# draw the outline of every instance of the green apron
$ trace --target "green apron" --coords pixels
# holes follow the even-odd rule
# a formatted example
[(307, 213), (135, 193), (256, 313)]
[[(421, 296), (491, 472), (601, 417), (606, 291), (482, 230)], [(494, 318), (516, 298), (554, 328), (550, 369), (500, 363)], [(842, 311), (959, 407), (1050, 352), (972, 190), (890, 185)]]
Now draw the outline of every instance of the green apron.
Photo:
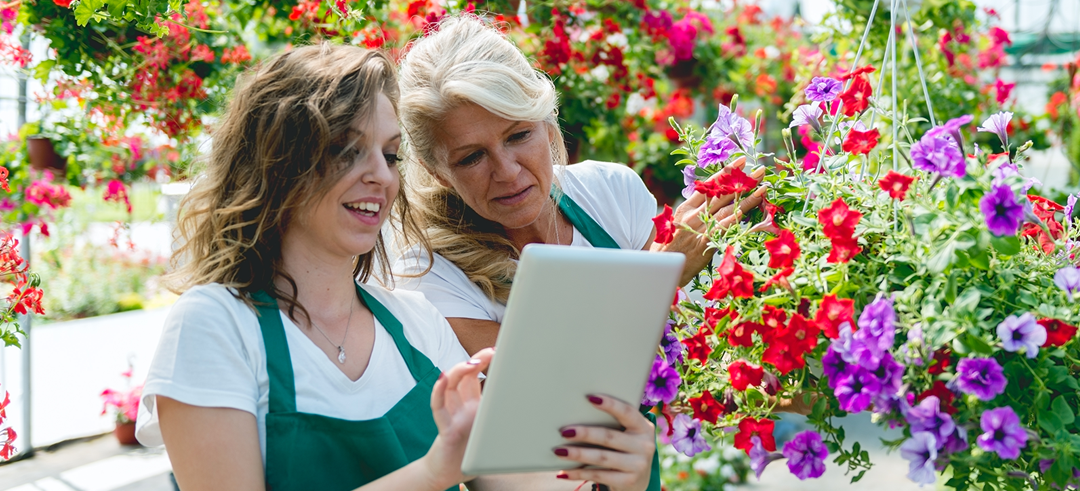
[(362, 301), (389, 333), (417, 384), (382, 417), (361, 421), (355, 421), (297, 412), (292, 362), (277, 303), (264, 291), (252, 296), (258, 304), (259, 320), (266, 352), (269, 381), (269, 411), (266, 417), (266, 486), (272, 491), (312, 490), (339, 491), (355, 489), (401, 468), (426, 454), (438, 433), (430, 408), (430, 398), (433, 386), (441, 372), (423, 353), (413, 347), (404, 336), (402, 324), (379, 302), (357, 284), (357, 292)]
[[(613, 238), (575, 202), (567, 194), (562, 194), (558, 203), (558, 207), (570, 222), (590, 244), (597, 248), (610, 248), (617, 249), (621, 248)], [(657, 450), (653, 457), (650, 482), (647, 491), (661, 491), (660, 466)], [(649, 411), (652, 407), (642, 406), (641, 411), (652, 423), (656, 424), (656, 416)]]

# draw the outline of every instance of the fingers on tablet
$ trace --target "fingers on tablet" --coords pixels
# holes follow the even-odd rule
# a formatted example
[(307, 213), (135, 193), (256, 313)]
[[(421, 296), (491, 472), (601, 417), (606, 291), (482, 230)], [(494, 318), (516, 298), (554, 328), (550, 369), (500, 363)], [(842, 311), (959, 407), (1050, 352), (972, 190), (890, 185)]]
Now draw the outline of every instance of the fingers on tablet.
[(638, 411), (637, 406), (632, 406), (620, 400), (608, 396), (592, 395), (588, 396), (589, 401), (599, 409), (604, 411), (614, 416), (619, 423), (629, 431), (637, 433), (647, 432), (651, 435), (654, 430), (653, 425), (643, 416)]
[(635, 434), (629, 434), (623, 431), (608, 428), (591, 426), (576, 426), (564, 428), (560, 434), (569, 441), (567, 442), (592, 445), (620, 452), (631, 453), (652, 453), (655, 447), (652, 441)]
[(553, 453), (560, 458), (587, 465), (596, 466), (604, 469), (625, 472), (633, 472), (647, 465), (647, 460), (651, 460), (651, 453), (647, 459), (642, 455), (627, 453), (604, 449), (570, 446), (553, 448)]

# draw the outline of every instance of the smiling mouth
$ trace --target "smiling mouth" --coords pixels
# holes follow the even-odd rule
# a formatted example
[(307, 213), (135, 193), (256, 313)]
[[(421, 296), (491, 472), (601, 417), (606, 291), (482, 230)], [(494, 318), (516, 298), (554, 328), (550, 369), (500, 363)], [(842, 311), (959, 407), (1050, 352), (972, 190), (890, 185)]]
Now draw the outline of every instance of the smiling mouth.
[(358, 214), (362, 216), (373, 217), (377, 217), (382, 206), (378, 203), (370, 202), (357, 202), (355, 203), (344, 203), (343, 206), (350, 211)]

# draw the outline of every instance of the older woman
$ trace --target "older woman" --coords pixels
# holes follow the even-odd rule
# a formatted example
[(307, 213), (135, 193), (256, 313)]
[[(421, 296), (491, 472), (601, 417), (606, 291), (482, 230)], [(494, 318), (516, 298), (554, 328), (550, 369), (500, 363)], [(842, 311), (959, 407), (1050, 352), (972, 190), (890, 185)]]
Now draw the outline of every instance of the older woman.
[[(413, 244), (395, 265), (395, 274), (414, 277), (401, 286), (420, 291), (446, 316), (465, 349), (471, 353), (494, 344), (503, 314), (519, 251), (529, 243), (678, 251), (688, 255), (684, 284), (697, 274), (712, 257), (705, 239), (692, 231), (678, 230), (674, 242), (662, 246), (653, 243), (656, 203), (638, 176), (626, 166), (593, 161), (566, 166), (566, 153), (557, 121), (557, 96), (552, 82), (532, 65), (503, 35), (474, 16), (443, 19), (436, 31), (414, 44), (401, 63), (401, 116), (409, 152), (409, 200), (430, 244)], [(702, 226), (697, 217), (705, 211), (725, 217), (722, 225), (730, 224), (761, 201), (758, 191), (735, 210), (730, 200), (707, 200), (696, 194), (678, 208), (676, 220), (696, 229)], [(571, 477), (610, 483), (596, 470), (571, 471)], [(623, 468), (624, 474), (640, 473), (641, 469)], [(654, 477), (649, 489), (659, 489), (659, 479)]]

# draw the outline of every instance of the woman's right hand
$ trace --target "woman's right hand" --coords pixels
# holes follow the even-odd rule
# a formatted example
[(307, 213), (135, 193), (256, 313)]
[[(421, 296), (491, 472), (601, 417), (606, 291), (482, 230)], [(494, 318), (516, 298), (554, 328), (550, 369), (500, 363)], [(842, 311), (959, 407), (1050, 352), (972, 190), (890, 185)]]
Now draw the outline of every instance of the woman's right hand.
[(478, 351), (469, 361), (460, 363), (441, 375), (434, 386), (431, 397), (431, 408), (439, 433), (428, 452), (423, 458), (424, 466), (435, 489), (445, 489), (459, 483), (472, 479), (461, 474), (461, 465), (467, 441), (472, 428), (481, 394), (479, 374), (489, 366), (494, 353), (493, 347)]

